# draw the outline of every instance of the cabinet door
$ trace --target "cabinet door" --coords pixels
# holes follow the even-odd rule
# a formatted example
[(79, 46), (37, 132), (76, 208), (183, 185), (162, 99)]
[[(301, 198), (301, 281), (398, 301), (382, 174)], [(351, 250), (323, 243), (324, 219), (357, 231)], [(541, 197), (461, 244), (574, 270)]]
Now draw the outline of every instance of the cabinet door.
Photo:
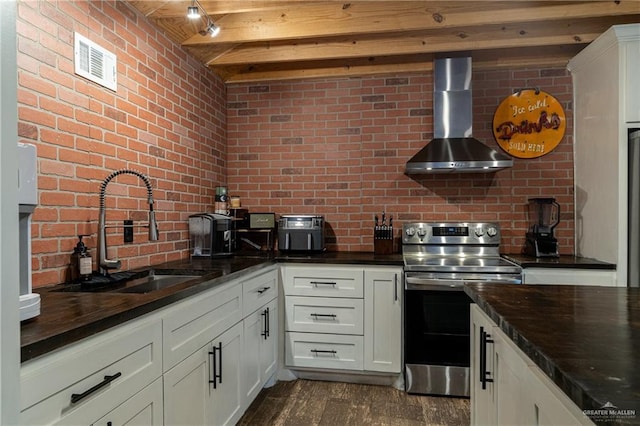
[(208, 411), (210, 392), (209, 385), (210, 375), (210, 364), (209, 355), (210, 345), (207, 345), (191, 355), (164, 374), (164, 412), (165, 424), (170, 425), (184, 424), (193, 425), (199, 425), (210, 424)]
[(244, 319), (243, 325), (244, 339), (242, 372), (243, 380), (243, 395), (246, 407), (253, 401), (269, 378), (275, 373), (277, 365), (277, 344), (278, 340), (277, 305), (277, 300), (273, 300)]
[(471, 385), (470, 389), (471, 411), (471, 425), (496, 425), (496, 407), (495, 378), (494, 359), (495, 361), (494, 330), (495, 325), (474, 303), (471, 307), (471, 326), (470, 330), (471, 338), (471, 350), (470, 369)]
[(155, 425), (160, 426), (164, 424), (163, 419), (163, 394), (162, 381), (160, 378), (155, 381), (109, 413), (94, 424), (96, 426), (116, 426), (125, 425), (132, 426)]
[(246, 403), (246, 407), (256, 397), (261, 388), (261, 365), (260, 354), (262, 335), (264, 328), (264, 316), (265, 308), (261, 308), (244, 319), (243, 323), (244, 331), (243, 366), (242, 370), (243, 374), (243, 393)]
[(276, 372), (278, 356), (278, 342), (279, 338), (278, 329), (278, 305), (277, 300), (272, 300), (267, 306), (267, 311), (265, 316), (266, 336), (261, 336), (260, 360), (262, 381), (261, 386), (263, 386), (270, 377)]
[(208, 344), (164, 374), (165, 412), (164, 410), (165, 424), (206, 425), (216, 425), (235, 424), (242, 414), (241, 369), (242, 323), (238, 323)]
[(365, 298), (364, 351), (364, 370), (374, 371), (400, 373), (401, 369), (402, 337), (402, 314), (403, 276), (401, 268), (385, 268), (383, 269), (366, 269), (364, 277)]
[(205, 424), (219, 425), (235, 424), (240, 418), (243, 412), (242, 383), (241, 371), (242, 365), (243, 325), (241, 321), (214, 340), (212, 347), (216, 347), (211, 361), (216, 364), (214, 369), (218, 376), (213, 379), (217, 382), (209, 388), (211, 395), (210, 405), (212, 412), (212, 421)]

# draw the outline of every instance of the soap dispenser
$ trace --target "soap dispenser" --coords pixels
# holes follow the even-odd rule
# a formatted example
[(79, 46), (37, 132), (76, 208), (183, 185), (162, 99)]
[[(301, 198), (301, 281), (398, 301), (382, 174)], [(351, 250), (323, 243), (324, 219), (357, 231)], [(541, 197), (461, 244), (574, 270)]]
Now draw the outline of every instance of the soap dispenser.
[(88, 235), (78, 235), (79, 240), (71, 257), (71, 278), (72, 282), (87, 281), (91, 279), (92, 271), (92, 260), (91, 255), (81, 238)]

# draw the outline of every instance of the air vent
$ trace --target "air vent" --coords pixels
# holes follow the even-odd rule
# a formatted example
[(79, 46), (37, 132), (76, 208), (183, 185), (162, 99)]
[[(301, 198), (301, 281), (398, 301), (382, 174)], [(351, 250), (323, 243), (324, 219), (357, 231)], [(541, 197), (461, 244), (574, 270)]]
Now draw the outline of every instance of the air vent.
[(117, 62), (116, 55), (77, 33), (75, 33), (75, 73), (92, 81), (110, 89), (116, 92), (117, 86), (117, 74), (116, 70), (117, 66)]

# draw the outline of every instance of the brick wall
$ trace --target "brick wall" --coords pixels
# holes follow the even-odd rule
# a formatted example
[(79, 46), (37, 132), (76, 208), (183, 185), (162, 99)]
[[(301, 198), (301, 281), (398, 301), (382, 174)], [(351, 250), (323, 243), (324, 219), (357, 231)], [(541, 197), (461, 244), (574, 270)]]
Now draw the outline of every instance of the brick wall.
[(323, 214), (328, 222), (328, 250), (373, 251), (372, 229), (374, 213), (392, 215), (397, 226), (409, 221), (498, 221), (503, 229), (502, 249), (506, 252), (520, 252), (527, 226), (525, 206), (529, 197), (556, 197), (562, 208), (561, 222), (556, 231), (562, 253), (573, 253), (573, 187), (571, 78), (564, 68), (546, 69), (515, 69), (496, 71), (475, 71), (473, 76), (474, 136), (500, 151), (491, 131), (492, 116), (500, 102), (518, 88), (538, 87), (556, 97), (564, 107), (567, 119), (566, 137), (554, 151), (537, 159), (515, 159), (515, 167), (492, 174), (445, 174), (408, 177), (404, 173), (405, 162), (432, 138), (432, 73), (375, 77), (228, 85), (227, 90), (228, 178), (230, 193), (241, 196), (243, 206), (253, 211), (273, 211), (279, 214)]
[[(123, 168), (134, 169), (149, 176), (154, 190), (155, 207), (160, 231), (160, 240), (149, 244), (146, 229), (137, 229), (133, 244), (123, 244), (122, 230), (111, 230), (109, 237), (109, 256), (121, 258), (123, 270), (188, 256), (187, 215), (212, 208), (215, 185), (225, 184), (226, 172), (226, 89), (221, 81), (124, 3), (113, 1), (18, 1), (18, 78), (19, 140), (37, 145), (39, 204), (33, 216), (33, 287), (62, 282), (67, 278), (70, 256), (79, 234), (90, 234), (85, 239), (96, 263), (96, 239), (100, 184), (113, 171)], [(101, 87), (74, 74), (73, 47), (74, 31), (118, 55), (118, 87), (116, 92)], [(134, 219), (137, 224), (146, 224), (148, 209), (144, 184), (132, 175), (120, 175), (108, 185), (106, 199), (108, 223), (122, 224), (122, 219)]]

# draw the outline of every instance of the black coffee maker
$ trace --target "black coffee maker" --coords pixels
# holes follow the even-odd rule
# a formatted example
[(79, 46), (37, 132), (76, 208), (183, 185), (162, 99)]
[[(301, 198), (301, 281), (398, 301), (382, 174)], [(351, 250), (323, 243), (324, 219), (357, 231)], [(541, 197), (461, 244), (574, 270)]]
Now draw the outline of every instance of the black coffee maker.
[(202, 213), (189, 216), (189, 229), (190, 237), (191, 257), (225, 257), (233, 255), (233, 235), (230, 217), (225, 215), (206, 213)]
[(558, 246), (557, 240), (553, 234), (553, 230), (559, 224), (560, 207), (554, 198), (530, 198), (528, 201), (528, 208), (527, 215), (529, 223), (529, 228), (526, 234), (526, 238), (524, 250), (525, 254), (537, 257), (559, 257)]

